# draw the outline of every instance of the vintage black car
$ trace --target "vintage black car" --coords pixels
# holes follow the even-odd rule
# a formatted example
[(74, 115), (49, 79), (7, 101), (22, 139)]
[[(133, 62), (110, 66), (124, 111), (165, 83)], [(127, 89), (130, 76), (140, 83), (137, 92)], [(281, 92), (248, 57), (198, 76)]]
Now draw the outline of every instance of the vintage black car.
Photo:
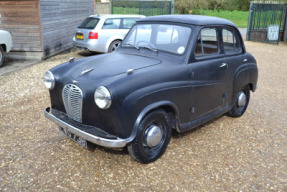
[(133, 158), (142, 163), (148, 163), (156, 160), (164, 153), (170, 140), (172, 129), (181, 132), (185, 132), (224, 114), (234, 117), (240, 117), (245, 111), (248, 105), (250, 96), (250, 90), (254, 92), (257, 86), (258, 71), (255, 59), (250, 54), (246, 52), (242, 38), (236, 26), (228, 20), (213, 17), (184, 15), (171, 15), (149, 17), (142, 19), (135, 24), (125, 38), (120, 46), (114, 53), (95, 56), (77, 60), (71, 60), (52, 69), (45, 73), (44, 82), (50, 93), (51, 107), (45, 110), (45, 116), (58, 125), (61, 131), (85, 147), (90, 143), (112, 148), (122, 148), (127, 146), (129, 153)]

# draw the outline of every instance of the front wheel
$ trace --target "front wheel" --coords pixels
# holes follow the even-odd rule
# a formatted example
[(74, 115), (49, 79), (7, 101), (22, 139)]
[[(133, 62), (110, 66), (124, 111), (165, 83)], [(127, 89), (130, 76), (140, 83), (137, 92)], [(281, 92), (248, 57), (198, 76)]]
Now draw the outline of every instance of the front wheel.
[(235, 117), (239, 117), (243, 115), (246, 110), (249, 103), (250, 95), (250, 89), (248, 85), (244, 87), (243, 87), (239, 93), (238, 93), (235, 105), (233, 107), (227, 114), (228, 116)]
[(171, 135), (171, 128), (169, 122), (169, 118), (166, 112), (162, 110), (157, 110), (150, 113), (143, 119), (138, 127), (137, 134), (135, 138), (132, 142), (128, 144), (128, 149), (129, 153), (133, 158), (139, 162), (144, 163), (149, 163), (154, 161), (161, 157), (165, 151), (169, 143)]
[(116, 50), (120, 44), (122, 42), (120, 40), (116, 40), (112, 42), (109, 47), (108, 52), (110, 53)]

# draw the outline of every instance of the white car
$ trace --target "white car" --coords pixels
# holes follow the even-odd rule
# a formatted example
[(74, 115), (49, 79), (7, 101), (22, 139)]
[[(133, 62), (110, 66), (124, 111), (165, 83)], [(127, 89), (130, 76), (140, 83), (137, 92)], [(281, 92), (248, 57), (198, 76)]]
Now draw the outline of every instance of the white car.
[(141, 18), (146, 17), (142, 15), (92, 15), (85, 19), (77, 28), (74, 35), (73, 40), (73, 45), (78, 48), (84, 49), (91, 52), (99, 52), (104, 53), (113, 52), (119, 45), (123, 39), (135, 22)]
[(10, 33), (6, 31), (2, 30), (0, 30), (0, 65), (1, 67), (3, 63), (5, 58), (5, 55), (10, 52), (10, 51), (12, 47), (12, 37)]

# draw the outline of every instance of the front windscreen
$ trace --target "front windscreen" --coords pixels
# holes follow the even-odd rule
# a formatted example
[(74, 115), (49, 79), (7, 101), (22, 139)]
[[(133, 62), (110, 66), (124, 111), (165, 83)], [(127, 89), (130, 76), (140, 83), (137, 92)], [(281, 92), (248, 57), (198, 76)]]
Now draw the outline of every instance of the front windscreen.
[(191, 32), (191, 28), (182, 26), (165, 24), (136, 24), (131, 30), (129, 34), (122, 44), (124, 48), (125, 47), (133, 47), (138, 49), (142, 48), (146, 48), (155, 51), (165, 51), (177, 54), (183, 55), (187, 47), (188, 40), (190, 36)]
[(96, 26), (99, 20), (100, 19), (96, 18), (89, 17), (85, 19), (78, 27), (78, 28), (87, 29), (94, 29)]

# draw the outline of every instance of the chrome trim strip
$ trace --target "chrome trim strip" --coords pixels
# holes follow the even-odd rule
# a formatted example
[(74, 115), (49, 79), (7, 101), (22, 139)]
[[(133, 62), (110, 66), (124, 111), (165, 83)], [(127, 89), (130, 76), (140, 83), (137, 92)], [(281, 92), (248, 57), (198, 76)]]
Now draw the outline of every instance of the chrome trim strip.
[(63, 128), (65, 128), (72, 133), (86, 140), (96, 144), (104, 147), (117, 148), (121, 148), (126, 146), (127, 142), (123, 139), (119, 138), (115, 139), (109, 139), (103, 138), (90, 134), (79, 129), (63, 121), (52, 114), (50, 112), (50, 107), (48, 107), (44, 112), (45, 117), (47, 118), (59, 126)]

